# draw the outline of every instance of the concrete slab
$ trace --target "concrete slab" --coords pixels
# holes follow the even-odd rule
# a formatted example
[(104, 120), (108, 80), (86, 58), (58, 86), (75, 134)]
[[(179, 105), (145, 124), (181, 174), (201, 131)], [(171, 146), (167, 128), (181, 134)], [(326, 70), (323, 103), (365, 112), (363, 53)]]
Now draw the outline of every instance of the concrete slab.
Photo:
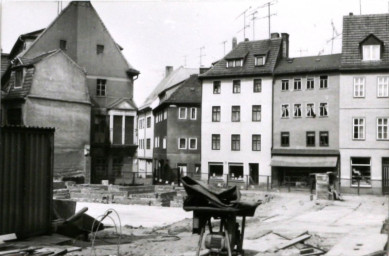
[[(154, 227), (168, 225), (186, 218), (192, 218), (192, 212), (187, 212), (180, 208), (160, 207), (156, 206), (134, 205), (108, 204), (95, 203), (81, 202), (77, 202), (76, 211), (78, 211), (84, 207), (88, 207), (87, 214), (95, 218), (100, 219), (99, 215), (100, 216), (104, 214), (108, 209), (115, 209), (118, 213), (120, 217), (122, 226), (127, 225), (135, 227), (143, 226), (144, 227)], [(113, 222), (110, 218), (106, 218), (103, 222), (104, 225), (113, 226)], [(114, 219), (117, 225), (119, 225), (118, 220), (113, 212), (110, 216)]]

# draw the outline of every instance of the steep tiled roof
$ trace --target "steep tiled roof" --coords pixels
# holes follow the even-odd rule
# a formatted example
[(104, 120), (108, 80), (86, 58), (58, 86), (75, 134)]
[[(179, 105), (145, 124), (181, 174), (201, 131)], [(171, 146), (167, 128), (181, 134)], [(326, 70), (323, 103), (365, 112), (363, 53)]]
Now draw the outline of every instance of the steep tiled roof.
[[(281, 46), (282, 38), (274, 38), (276, 39), (271, 39), (255, 41), (245, 41), (240, 43), (229, 53), (225, 57), (219, 61), (208, 71), (199, 77), (215, 77), (249, 75), (268, 74), (272, 73), (275, 67), (277, 59), (279, 55)], [(244, 58), (243, 66), (239, 67), (227, 68), (226, 65), (227, 59), (235, 59), (237, 58)], [(267, 60), (264, 66), (254, 66), (255, 60), (254, 55), (266, 55)]]
[(22, 99), (26, 97), (30, 91), (32, 83), (35, 70), (34, 66), (26, 69), (26, 72), (24, 77), (23, 84), (21, 88), (14, 88), (15, 80), (15, 78), (12, 74), (10, 77), (8, 89), (9, 87), (9, 90), (7, 94), (6, 94), (4, 98), (7, 99)]
[[(356, 15), (344, 16), (343, 21), (343, 37), (342, 48), (341, 69), (385, 69), (389, 68), (389, 14), (375, 14), (373, 15)], [(360, 49), (360, 43), (370, 35), (373, 35), (383, 42), (384, 48), (382, 52), (382, 61), (362, 61), (362, 55)]]
[(171, 72), (168, 76), (163, 78), (159, 84), (158, 84), (139, 109), (140, 110), (144, 109), (150, 106), (152, 102), (158, 98), (158, 94), (167, 89), (181, 82), (189, 77), (190, 75), (199, 73), (199, 69), (179, 67), (179, 68)]
[[(198, 75), (191, 75), (190, 77), (181, 83), (177, 85), (177, 87), (173, 89), (169, 89), (163, 92), (167, 94), (166, 98), (161, 99), (161, 104), (166, 103), (174, 103), (179, 104), (177, 103), (188, 104), (197, 104), (201, 103), (201, 83), (198, 77)], [(172, 90), (174, 91), (170, 94), (168, 94), (168, 90)]]
[(55, 51), (52, 51), (44, 53), (34, 58), (30, 59), (18, 57), (18, 61), (15, 65), (11, 67), (11, 70), (15, 69), (19, 67), (26, 67), (26, 69), (24, 77), (23, 84), (21, 88), (14, 88), (15, 80), (15, 75), (10, 75), (7, 87), (7, 92), (4, 98), (7, 99), (14, 99), (23, 98), (27, 96), (30, 91), (33, 79), (35, 68), (33, 65), (37, 63), (45, 58), (57, 53), (61, 51), (59, 50)]
[(3, 76), (3, 75), (7, 69), (10, 65), (10, 63), (9, 54), (6, 54), (2, 53), (1, 56), (1, 76)]
[(316, 72), (323, 71), (330, 71), (339, 70), (340, 66), (341, 54), (333, 54), (331, 55), (314, 56), (295, 58), (287, 59), (283, 59), (279, 61), (279, 63), (276, 68), (274, 73), (277, 74), (304, 73)]

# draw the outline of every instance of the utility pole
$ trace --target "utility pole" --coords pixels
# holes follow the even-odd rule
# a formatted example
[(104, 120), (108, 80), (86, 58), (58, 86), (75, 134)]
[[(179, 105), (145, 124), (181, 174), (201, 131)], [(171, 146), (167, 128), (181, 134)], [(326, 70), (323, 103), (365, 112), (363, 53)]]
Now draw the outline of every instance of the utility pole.
[(203, 52), (202, 52), (205, 48), (205, 46), (204, 46), (199, 48), (200, 50), (200, 56), (199, 54), (200, 62), (200, 67), (202, 67), (202, 57), (207, 55), (203, 54)]
[(225, 56), (225, 46), (227, 41), (226, 40), (220, 43), (223, 44), (223, 56)]

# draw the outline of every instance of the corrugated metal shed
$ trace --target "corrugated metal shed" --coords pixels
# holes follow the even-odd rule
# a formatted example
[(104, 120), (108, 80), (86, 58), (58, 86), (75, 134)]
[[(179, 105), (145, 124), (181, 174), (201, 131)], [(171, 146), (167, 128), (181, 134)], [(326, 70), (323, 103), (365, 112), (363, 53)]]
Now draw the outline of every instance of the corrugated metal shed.
[(0, 234), (16, 233), (18, 237), (26, 237), (41, 234), (49, 233), (51, 228), (52, 214), (52, 190), (53, 168), (54, 138), (54, 129), (48, 128), (20, 127), (1, 127), (0, 172)]

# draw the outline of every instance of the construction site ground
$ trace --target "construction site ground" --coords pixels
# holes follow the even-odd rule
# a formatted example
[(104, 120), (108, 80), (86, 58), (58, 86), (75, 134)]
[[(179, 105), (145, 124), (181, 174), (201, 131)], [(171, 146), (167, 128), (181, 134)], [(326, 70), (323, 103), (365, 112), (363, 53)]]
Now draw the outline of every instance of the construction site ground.
[[(310, 195), (306, 193), (293, 192), (289, 193), (272, 192), (244, 191), (241, 200), (250, 201), (264, 200), (263, 204), (258, 207), (254, 217), (248, 218), (246, 225), (245, 240), (243, 246), (246, 250), (246, 255), (300, 255), (296, 249), (284, 250), (276, 252), (259, 252), (256, 247), (260, 246), (255, 240), (270, 232), (276, 233), (286, 237), (293, 238), (307, 231), (311, 236), (307, 243), (329, 252), (328, 255), (351, 255), (365, 255), (372, 251), (384, 250), (385, 236), (380, 234), (383, 223), (388, 213), (388, 198), (383, 196), (357, 195), (345, 195), (343, 201), (311, 200)], [(77, 209), (88, 207), (88, 214), (94, 217), (101, 215), (109, 208), (115, 209), (120, 216), (122, 236), (120, 242), (119, 249), (120, 255), (175, 255), (194, 255), (197, 247), (199, 236), (191, 233), (192, 221), (192, 215), (181, 208), (131, 205), (85, 203), (77, 203)], [(76, 246), (84, 247), (82, 251), (72, 255), (118, 255), (118, 240), (119, 224), (116, 217), (111, 213), (112, 218), (117, 222), (115, 227), (111, 218), (104, 219), (104, 223), (108, 228), (98, 233), (94, 242), (94, 248), (91, 247), (91, 242), (76, 242)], [(353, 248), (357, 243), (360, 248)]]

